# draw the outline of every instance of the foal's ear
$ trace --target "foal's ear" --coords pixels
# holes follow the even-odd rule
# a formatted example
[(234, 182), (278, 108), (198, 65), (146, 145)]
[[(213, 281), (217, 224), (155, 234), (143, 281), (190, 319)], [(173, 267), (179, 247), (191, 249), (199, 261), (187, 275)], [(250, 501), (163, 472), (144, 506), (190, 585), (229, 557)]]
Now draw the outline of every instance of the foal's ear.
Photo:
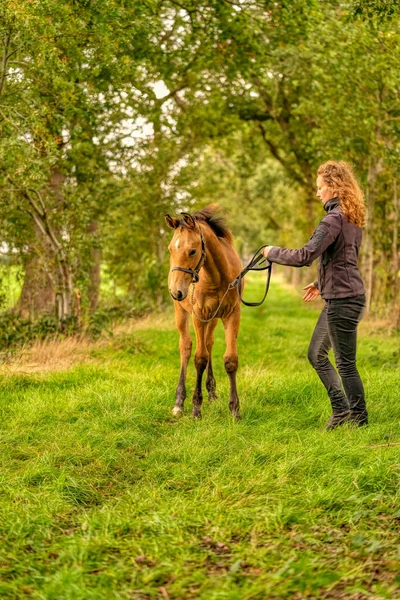
[(178, 227), (179, 223), (179, 219), (172, 217), (168, 214), (165, 215), (165, 220), (169, 228), (170, 227), (171, 229), (175, 229)]
[(196, 225), (194, 217), (188, 213), (180, 213), (184, 215), (184, 221), (186, 225), (189, 229), (195, 229)]

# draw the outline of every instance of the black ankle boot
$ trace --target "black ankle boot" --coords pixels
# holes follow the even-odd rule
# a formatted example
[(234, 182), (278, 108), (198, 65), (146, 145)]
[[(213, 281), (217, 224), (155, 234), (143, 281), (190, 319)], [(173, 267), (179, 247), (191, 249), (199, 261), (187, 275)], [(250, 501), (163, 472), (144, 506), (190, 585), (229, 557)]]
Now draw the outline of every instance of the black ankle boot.
[(350, 418), (349, 422), (357, 427), (365, 426), (368, 425), (368, 415), (367, 411), (359, 412), (355, 412), (351, 411), (350, 414)]
[(326, 428), (327, 431), (332, 430), (347, 422), (351, 421), (351, 414), (349, 410), (338, 413), (333, 413), (328, 422)]

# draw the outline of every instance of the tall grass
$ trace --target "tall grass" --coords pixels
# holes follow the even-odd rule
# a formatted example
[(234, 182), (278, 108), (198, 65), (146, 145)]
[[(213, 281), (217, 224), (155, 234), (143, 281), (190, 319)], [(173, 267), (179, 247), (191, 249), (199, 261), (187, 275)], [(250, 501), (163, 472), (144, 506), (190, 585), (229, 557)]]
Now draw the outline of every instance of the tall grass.
[[(369, 428), (355, 429), (344, 427), (329, 433), (323, 429), (330, 413), (325, 391), (306, 360), (307, 346), (318, 315), (316, 307), (303, 305), (298, 297), (274, 284), (262, 309), (244, 309), (239, 341), (240, 367), (238, 380), (243, 420), (234, 424), (228, 412), (228, 384), (221, 359), (224, 349), (222, 326), (217, 328), (214, 360), (219, 399), (211, 405), (205, 399), (202, 422), (191, 420), (189, 397), (185, 416), (177, 421), (171, 414), (179, 368), (177, 334), (169, 322), (158, 319), (130, 332), (116, 344), (89, 349), (92, 360), (64, 372), (3, 375), (1, 403), (0, 598), (62, 600), (123, 599), (216, 599), (327, 598), (399, 598), (400, 452), (400, 411), (399, 332), (390, 335), (362, 324), (359, 343), (359, 367), (366, 389), (371, 421)], [(258, 296), (262, 288), (253, 282), (245, 294)], [(191, 365), (187, 386), (193, 391), (194, 369)]]

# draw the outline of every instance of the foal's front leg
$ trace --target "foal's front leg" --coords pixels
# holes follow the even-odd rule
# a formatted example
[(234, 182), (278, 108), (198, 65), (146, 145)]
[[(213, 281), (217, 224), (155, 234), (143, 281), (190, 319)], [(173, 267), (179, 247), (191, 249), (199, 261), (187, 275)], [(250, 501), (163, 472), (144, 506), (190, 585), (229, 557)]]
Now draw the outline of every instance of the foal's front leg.
[(189, 315), (178, 302), (174, 302), (176, 324), (180, 334), (179, 345), (181, 364), (180, 375), (178, 385), (176, 391), (176, 399), (173, 411), (174, 416), (183, 414), (184, 405), (184, 401), (186, 397), (186, 378), (187, 366), (191, 355), (192, 343), (189, 332)]
[(206, 324), (200, 321), (194, 316), (193, 320), (196, 336), (196, 350), (194, 360), (196, 371), (196, 384), (193, 396), (193, 410), (192, 414), (194, 418), (201, 418), (201, 407), (203, 399), (202, 390), (202, 378), (208, 362), (208, 354), (206, 340)]
[(238, 368), (238, 361), (237, 342), (240, 320), (240, 306), (237, 306), (233, 312), (227, 317), (222, 319), (225, 330), (226, 344), (226, 350), (224, 356), (224, 361), (225, 369), (228, 375), (230, 384), (230, 391), (229, 406), (233, 417), (240, 420), (240, 409), (236, 383), (236, 376)]
[(214, 342), (214, 331), (218, 322), (217, 318), (208, 323), (206, 334), (206, 340), (208, 355), (207, 375), (206, 382), (206, 387), (208, 394), (209, 402), (213, 401), (217, 399), (216, 388), (216, 383), (213, 372), (212, 365), (212, 350)]

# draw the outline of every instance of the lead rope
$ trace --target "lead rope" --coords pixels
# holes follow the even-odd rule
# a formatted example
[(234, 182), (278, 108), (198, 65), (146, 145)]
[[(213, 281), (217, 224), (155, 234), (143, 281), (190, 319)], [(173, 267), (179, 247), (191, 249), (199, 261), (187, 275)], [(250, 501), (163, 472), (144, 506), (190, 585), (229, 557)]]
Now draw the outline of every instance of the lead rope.
[[(262, 254), (260, 254), (261, 250), (267, 246), (265, 245), (258, 249), (249, 263), (241, 272), (237, 278), (229, 284), (227, 289), (217, 307), (212, 317), (208, 319), (203, 319), (196, 314), (194, 310), (194, 294), (196, 281), (192, 281), (190, 296), (191, 308), (192, 306), (191, 314), (195, 316), (199, 320), (204, 323), (207, 323), (213, 320), (216, 316), (225, 298), (229, 291), (237, 286), (238, 290), (238, 297), (240, 302), (247, 306), (255, 307), (259, 306), (264, 302), (269, 290), (272, 268), (272, 263), (265, 259), (269, 264), (262, 266), (255, 266), (258, 264), (263, 262), (264, 258)], [(242, 279), (249, 271), (260, 271), (262, 270), (268, 270), (266, 285), (264, 296), (261, 302), (246, 302), (241, 295)]]
[(213, 316), (208, 319), (204, 319), (200, 317), (195, 313), (194, 308), (194, 298), (195, 282), (192, 282), (191, 286), (190, 298), (192, 310), (191, 309), (191, 314), (195, 316), (198, 320), (204, 323), (207, 323), (213, 320), (216, 316), (228, 292), (235, 287), (230, 283), (227, 289), (218, 305), (218, 306), (213, 315)]

